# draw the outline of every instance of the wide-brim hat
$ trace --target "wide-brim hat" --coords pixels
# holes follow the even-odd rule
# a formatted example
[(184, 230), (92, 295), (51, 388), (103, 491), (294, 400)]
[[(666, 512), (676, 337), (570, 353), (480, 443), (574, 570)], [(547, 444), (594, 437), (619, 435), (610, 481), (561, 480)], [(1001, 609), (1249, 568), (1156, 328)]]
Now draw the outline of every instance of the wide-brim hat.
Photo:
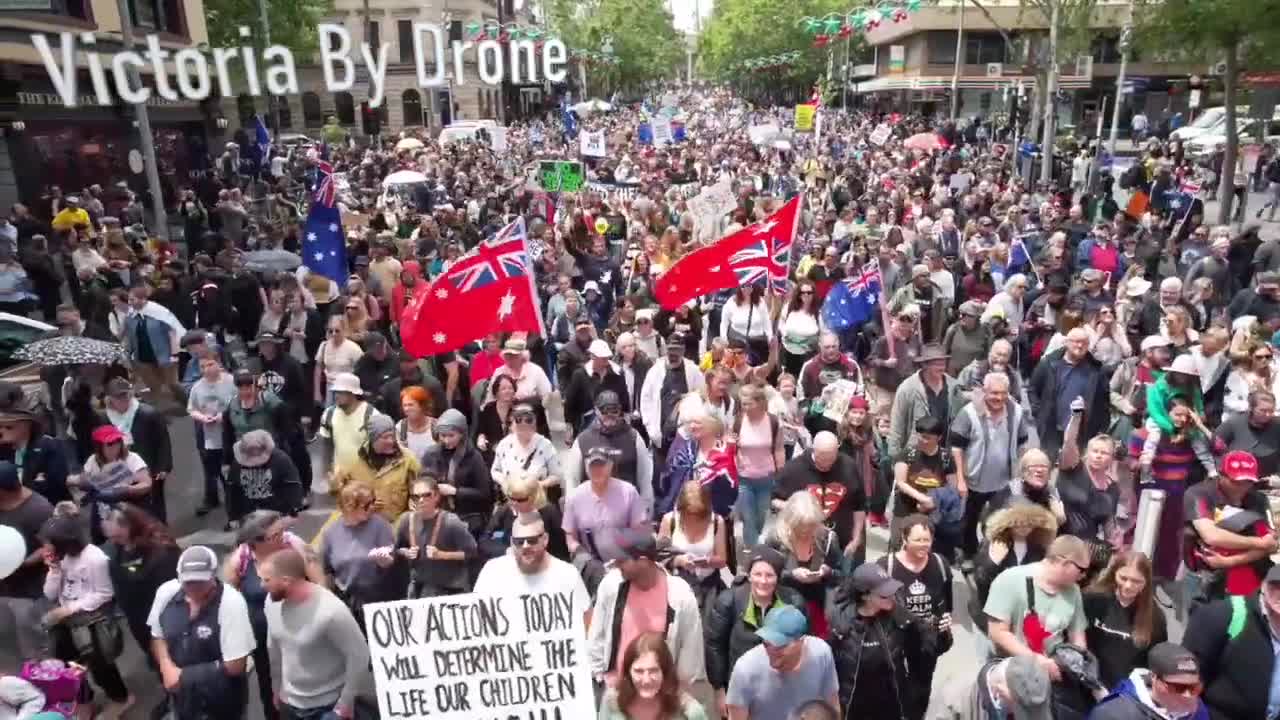
[(365, 395), (359, 379), (354, 373), (339, 373), (335, 378), (330, 388), (334, 393), (344, 392), (359, 396)]
[(233, 445), (233, 452), (236, 462), (243, 467), (259, 467), (269, 462), (275, 447), (274, 440), (270, 433), (262, 430), (255, 430), (247, 433)]
[(939, 360), (947, 360), (949, 356), (941, 345), (931, 343), (925, 345), (915, 362), (919, 363), (924, 363)]

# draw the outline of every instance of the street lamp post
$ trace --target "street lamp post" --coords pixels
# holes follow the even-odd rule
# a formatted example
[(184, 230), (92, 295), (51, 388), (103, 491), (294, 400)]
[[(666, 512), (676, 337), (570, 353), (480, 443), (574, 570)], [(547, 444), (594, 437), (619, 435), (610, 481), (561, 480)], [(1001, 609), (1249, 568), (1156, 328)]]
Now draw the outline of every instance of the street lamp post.
[(1128, 5), (1127, 16), (1120, 38), (1121, 62), (1116, 81), (1116, 96), (1113, 108), (1108, 141), (1108, 151), (1114, 159), (1115, 156), (1120, 113), (1124, 98), (1124, 86), (1126, 81), (1127, 67), (1131, 53), (1134, 15), (1134, 1), (1130, 0)]
[(960, 8), (953, 73), (951, 84), (951, 97), (950, 120), (955, 121), (959, 111), (959, 82), (964, 60), (964, 46), (963, 41), (965, 17), (965, 0), (960, 0)]
[[(147, 106), (145, 102), (134, 105), (141, 147), (152, 203), (158, 237), (166, 242), (169, 238), (169, 231), (162, 189), (160, 183), (155, 152), (155, 141), (150, 126)], [(134, 44), (131, 17), (127, 0), (117, 0), (123, 47), (127, 50), (133, 50)], [(129, 83), (135, 87), (141, 87), (141, 79), (135, 65), (130, 64), (127, 70)]]

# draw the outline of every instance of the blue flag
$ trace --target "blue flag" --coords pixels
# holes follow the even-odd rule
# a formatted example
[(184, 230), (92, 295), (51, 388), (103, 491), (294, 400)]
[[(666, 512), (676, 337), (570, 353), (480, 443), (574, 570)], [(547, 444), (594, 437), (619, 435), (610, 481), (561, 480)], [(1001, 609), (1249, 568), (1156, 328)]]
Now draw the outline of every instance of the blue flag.
[(1009, 254), (1009, 261), (1008, 265), (1009, 269), (1014, 269), (1029, 266), (1031, 262), (1029, 253), (1024, 242), (1021, 238), (1016, 238), (1010, 243)]
[(255, 158), (259, 168), (264, 168), (269, 158), (271, 143), (270, 135), (264, 123), (261, 115), (255, 115), (255, 140), (254, 142)]
[(645, 145), (653, 144), (653, 134), (651, 125), (646, 122), (640, 124), (637, 129), (637, 140), (640, 144)]
[(882, 285), (880, 269), (877, 263), (874, 261), (864, 266), (861, 273), (856, 277), (843, 280), (834, 284), (828, 293), (821, 309), (822, 317), (828, 328), (838, 333), (861, 326), (873, 317), (877, 309)]
[(573, 138), (577, 136), (577, 119), (572, 111), (568, 107), (567, 99), (562, 99), (561, 106), (562, 121), (564, 126), (564, 132), (566, 137)]
[(333, 280), (340, 287), (344, 286), (349, 273), (347, 265), (345, 238), (339, 209), (336, 202), (336, 189), (332, 176), (332, 166), (325, 159), (316, 162), (319, 180), (303, 231), (302, 252), (303, 262), (311, 272)]

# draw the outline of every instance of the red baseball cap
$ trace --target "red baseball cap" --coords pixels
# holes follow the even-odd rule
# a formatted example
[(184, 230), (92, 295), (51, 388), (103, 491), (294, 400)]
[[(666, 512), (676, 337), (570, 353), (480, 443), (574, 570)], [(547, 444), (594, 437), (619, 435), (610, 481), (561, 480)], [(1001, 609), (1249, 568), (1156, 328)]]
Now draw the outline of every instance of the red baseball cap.
[(94, 442), (101, 445), (106, 445), (123, 440), (124, 436), (123, 432), (113, 425), (103, 425), (95, 429), (92, 433), (91, 437)]
[(1231, 480), (1257, 482), (1259, 478), (1259, 471), (1258, 462), (1255, 456), (1249, 452), (1236, 450), (1228, 453), (1222, 458), (1222, 473)]

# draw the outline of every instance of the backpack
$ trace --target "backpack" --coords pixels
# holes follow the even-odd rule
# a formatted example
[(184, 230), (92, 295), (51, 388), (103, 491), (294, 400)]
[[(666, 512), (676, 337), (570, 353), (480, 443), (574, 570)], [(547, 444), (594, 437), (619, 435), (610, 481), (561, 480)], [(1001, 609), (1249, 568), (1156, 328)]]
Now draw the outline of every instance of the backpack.
[(1275, 158), (1266, 166), (1265, 171), (1266, 179), (1270, 182), (1280, 183), (1280, 156)]
[[(326, 437), (332, 439), (332, 423), (333, 415), (336, 410), (336, 405), (325, 409), (322, 415), (321, 422), (322, 437)], [(370, 420), (374, 414), (375, 410), (372, 404), (366, 401), (365, 406), (364, 415), (361, 422), (360, 428), (362, 432), (366, 431)]]

